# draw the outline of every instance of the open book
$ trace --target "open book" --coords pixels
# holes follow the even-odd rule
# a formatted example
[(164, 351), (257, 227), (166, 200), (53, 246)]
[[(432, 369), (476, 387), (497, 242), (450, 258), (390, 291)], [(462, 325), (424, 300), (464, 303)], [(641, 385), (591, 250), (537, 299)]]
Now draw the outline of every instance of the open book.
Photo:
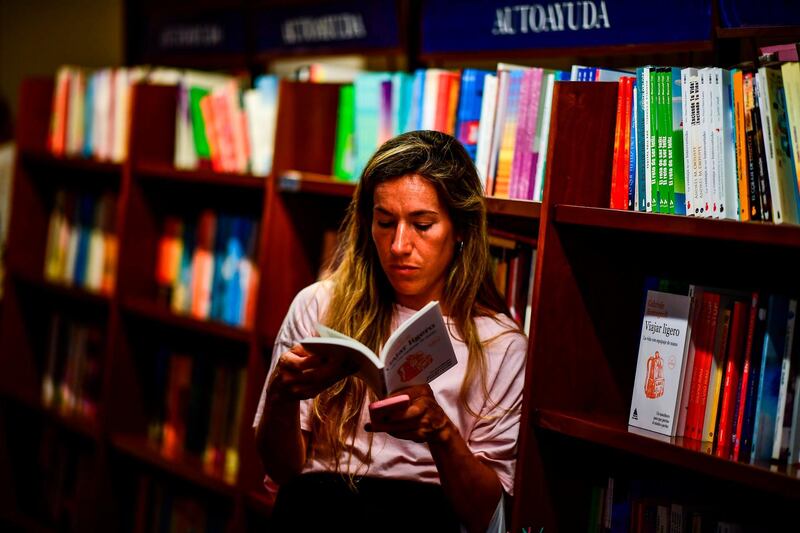
[(380, 353), (376, 355), (372, 350), (354, 339), (320, 324), (316, 325), (320, 337), (309, 337), (301, 340), (300, 344), (311, 353), (349, 361), (358, 368), (355, 375), (361, 378), (381, 398), (403, 387), (428, 383), (455, 365), (457, 361), (451, 341), (437, 301), (432, 301), (406, 320), (387, 340)]

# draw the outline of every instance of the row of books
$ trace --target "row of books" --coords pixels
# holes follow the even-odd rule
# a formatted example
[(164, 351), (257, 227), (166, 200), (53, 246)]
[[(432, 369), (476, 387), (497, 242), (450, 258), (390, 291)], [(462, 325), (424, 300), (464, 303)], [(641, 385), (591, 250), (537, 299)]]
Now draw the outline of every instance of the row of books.
[(229, 76), (193, 71), (184, 71), (180, 78), (177, 110), (174, 165), (179, 169), (210, 168), (218, 172), (249, 173), (259, 176), (267, 176), (271, 171), (275, 140), (278, 99), (278, 78), (272, 75), (261, 75), (254, 80), (254, 88), (242, 89), (243, 80)]
[(717, 510), (688, 503), (674, 494), (684, 494), (680, 489), (666, 488), (661, 483), (656, 487), (651, 487), (652, 483), (638, 480), (625, 480), (613, 477), (609, 477), (605, 485), (596, 484), (591, 487), (588, 526), (587, 530), (593, 533), (627, 533), (666, 532), (675, 533), (709, 531), (720, 533), (740, 533), (746, 529), (740, 522), (732, 521)]
[(88, 192), (77, 192), (63, 188), (56, 191), (52, 210), (50, 214), (45, 254), (44, 277), (50, 281), (78, 286), (94, 292), (109, 294), (113, 291), (115, 284), (118, 249), (118, 240), (115, 232), (116, 198), (113, 193), (107, 192), (99, 195)]
[(209, 506), (208, 502), (186, 493), (148, 474), (140, 474), (138, 480), (135, 520), (132, 529), (133, 533), (221, 533), (226, 530), (227, 519), (223, 510)]
[(495, 283), (500, 293), (505, 299), (511, 313), (511, 316), (524, 331), (529, 335), (531, 316), (531, 306), (535, 268), (536, 250), (527, 245), (520, 243), (509, 238), (496, 235), (490, 235), (490, 243)]
[(253, 324), (258, 280), (256, 253), (258, 233), (257, 221), (246, 217), (216, 212), (207, 208), (201, 212), (197, 218), (169, 215), (164, 218), (162, 233), (159, 237), (155, 268), (155, 279), (162, 299), (175, 313), (188, 314), (200, 319), (212, 319), (239, 326), (248, 327)]
[(40, 519), (42, 523), (53, 529), (60, 530), (75, 530), (78, 523), (76, 504), (92, 481), (94, 459), (91, 454), (84, 451), (64, 434), (58, 434), (58, 429), (52, 427), (45, 430), (47, 433), (38, 446), (28, 452), (35, 455), (34, 469), (37, 475), (31, 476), (37, 478), (27, 490), (20, 488), (17, 500), (22, 511)]
[(611, 208), (737, 220), (759, 220), (780, 223), (800, 223), (800, 177), (797, 170), (800, 159), (800, 65), (796, 61), (780, 64), (773, 63), (754, 68), (686, 68), (646, 66), (637, 69), (635, 77), (622, 77), (619, 83), (610, 204)]
[(41, 389), (42, 404), (46, 407), (55, 409), (65, 416), (78, 416), (90, 419), (95, 419), (102, 381), (102, 365), (104, 349), (104, 335), (99, 325), (70, 318), (57, 311), (52, 314), (47, 341), (47, 350)]
[(668, 282), (661, 282), (658, 290), (647, 290), (629, 424), (665, 435), (684, 437), (699, 448), (705, 443), (712, 445), (713, 453), (726, 459), (760, 465), (795, 464), (800, 462), (800, 391), (798, 382), (800, 362), (796, 326), (797, 300), (783, 295), (739, 292), (691, 285), (686, 293)]
[(345, 85), (341, 88), (333, 174), (339, 178), (347, 180), (356, 179), (377, 147), (389, 138), (406, 131), (424, 129), (441, 131), (457, 137), (475, 161), (487, 195), (497, 197), (541, 200), (553, 83), (557, 80), (570, 80), (571, 73), (499, 63), (496, 72), (469, 68), (461, 70), (432, 69), (418, 69), (413, 74), (400, 72), (364, 72), (355, 74), (353, 85)]
[(57, 70), (47, 142), (48, 150), (55, 155), (92, 158), (101, 161), (121, 162), (127, 159), (130, 129), (132, 92), (134, 84), (143, 83), (176, 86), (178, 91), (174, 164), (176, 168), (187, 169), (206, 167), (222, 172), (234, 172), (265, 176), (270, 173), (274, 148), (274, 131), (277, 113), (277, 77), (268, 75), (257, 77), (253, 89), (241, 90), (247, 82), (245, 78), (199, 71), (159, 67), (106, 68), (93, 70), (65, 64)]
[(246, 380), (246, 369), (230, 367), (224, 364), (211, 362), (204, 354), (188, 355), (162, 347), (156, 352), (153, 370), (148, 438), (166, 457), (178, 457), (185, 452), (201, 458), (204, 471), (223, 478), (231, 483), (235, 482), (239, 467), (238, 445), (240, 428), (243, 415)]

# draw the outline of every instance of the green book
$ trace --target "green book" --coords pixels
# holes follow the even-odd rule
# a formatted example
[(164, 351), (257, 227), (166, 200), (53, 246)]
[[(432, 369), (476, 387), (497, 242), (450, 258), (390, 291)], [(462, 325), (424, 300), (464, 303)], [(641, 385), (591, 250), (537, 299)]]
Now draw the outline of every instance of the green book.
[(203, 159), (210, 159), (210, 151), (207, 137), (205, 124), (200, 107), (200, 100), (205, 96), (209, 94), (210, 90), (199, 87), (191, 87), (189, 90), (189, 102), (190, 106), (192, 130), (195, 148), (198, 158)]
[(355, 90), (353, 85), (349, 84), (340, 88), (333, 167), (333, 173), (336, 178), (343, 180), (351, 181), (358, 177), (354, 175), (355, 159), (354, 132), (355, 128)]

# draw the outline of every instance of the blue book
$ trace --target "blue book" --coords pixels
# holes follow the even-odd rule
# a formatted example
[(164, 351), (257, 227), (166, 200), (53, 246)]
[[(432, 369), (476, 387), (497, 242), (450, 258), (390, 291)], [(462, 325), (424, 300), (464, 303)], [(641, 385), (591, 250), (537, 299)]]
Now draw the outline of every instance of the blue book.
[(390, 86), (392, 74), (387, 72), (365, 72), (358, 74), (354, 82), (355, 92), (355, 145), (356, 163), (353, 175), (360, 175), (371, 157), (378, 147), (380, 126), (382, 91), (383, 83), (388, 82)]
[(763, 345), (752, 441), (752, 453), (750, 459), (751, 464), (761, 464), (769, 462), (772, 452), (780, 386), (781, 367), (785, 341), (789, 300), (786, 296), (771, 295), (769, 299), (767, 317)]
[(469, 68), (463, 70), (462, 75), (455, 133), (457, 138), (465, 148), (474, 162), (476, 157), (478, 131), (482, 101), (485, 76), (491, 72)]
[(93, 74), (87, 79), (84, 101), (84, 140), (82, 150), (82, 155), (87, 158), (93, 156), (93, 147), (92, 138), (93, 132), (94, 96), (97, 74)]
[(247, 229), (247, 220), (241, 217), (235, 217), (232, 222), (230, 234), (226, 244), (224, 278), (225, 276), (225, 291), (223, 315), (222, 319), (229, 324), (236, 325), (240, 323), (240, 311), (242, 298), (241, 277), (241, 263), (244, 258), (244, 233)]
[(636, 69), (637, 102), (636, 131), (636, 161), (637, 169), (636, 174), (637, 178), (637, 191), (638, 211), (643, 212), (647, 211), (647, 203), (645, 181), (646, 176), (645, 165), (645, 149), (644, 107), (643, 103), (645, 97), (643, 89), (644, 85), (643, 80), (650, 67), (641, 67)]
[(224, 315), (225, 295), (225, 289), (226, 281), (223, 276), (223, 269), (225, 268), (226, 252), (226, 243), (229, 238), (232, 216), (220, 213), (217, 217), (216, 234), (214, 240), (213, 271), (211, 291), (211, 302), (209, 318), (216, 320), (222, 320)]
[(422, 114), (424, 98), (424, 89), (426, 73), (426, 69), (416, 69), (413, 75), (410, 104), (405, 131), (415, 131), (421, 129), (422, 121)]
[(89, 256), (89, 248), (93, 219), (95, 199), (88, 194), (80, 194), (77, 207), (78, 216), (77, 219), (77, 226), (78, 238), (73, 275), (73, 283), (78, 286), (84, 286), (86, 282), (86, 274)]

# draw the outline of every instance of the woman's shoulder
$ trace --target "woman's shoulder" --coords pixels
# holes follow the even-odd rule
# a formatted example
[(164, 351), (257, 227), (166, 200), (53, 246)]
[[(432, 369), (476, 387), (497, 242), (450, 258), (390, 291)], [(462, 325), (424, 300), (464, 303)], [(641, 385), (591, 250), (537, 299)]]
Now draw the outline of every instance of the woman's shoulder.
[(523, 332), (513, 319), (507, 315), (502, 313), (480, 316), (475, 318), (475, 322), (480, 340), (487, 345), (491, 347), (501, 347), (504, 352), (511, 347), (516, 347), (524, 350), (527, 345), (527, 338)]
[(288, 315), (296, 317), (301, 316), (306, 316), (311, 318), (315, 321), (319, 320), (326, 309), (331, 298), (333, 287), (332, 282), (328, 280), (323, 280), (314, 283), (300, 290), (296, 295), (291, 305)]

